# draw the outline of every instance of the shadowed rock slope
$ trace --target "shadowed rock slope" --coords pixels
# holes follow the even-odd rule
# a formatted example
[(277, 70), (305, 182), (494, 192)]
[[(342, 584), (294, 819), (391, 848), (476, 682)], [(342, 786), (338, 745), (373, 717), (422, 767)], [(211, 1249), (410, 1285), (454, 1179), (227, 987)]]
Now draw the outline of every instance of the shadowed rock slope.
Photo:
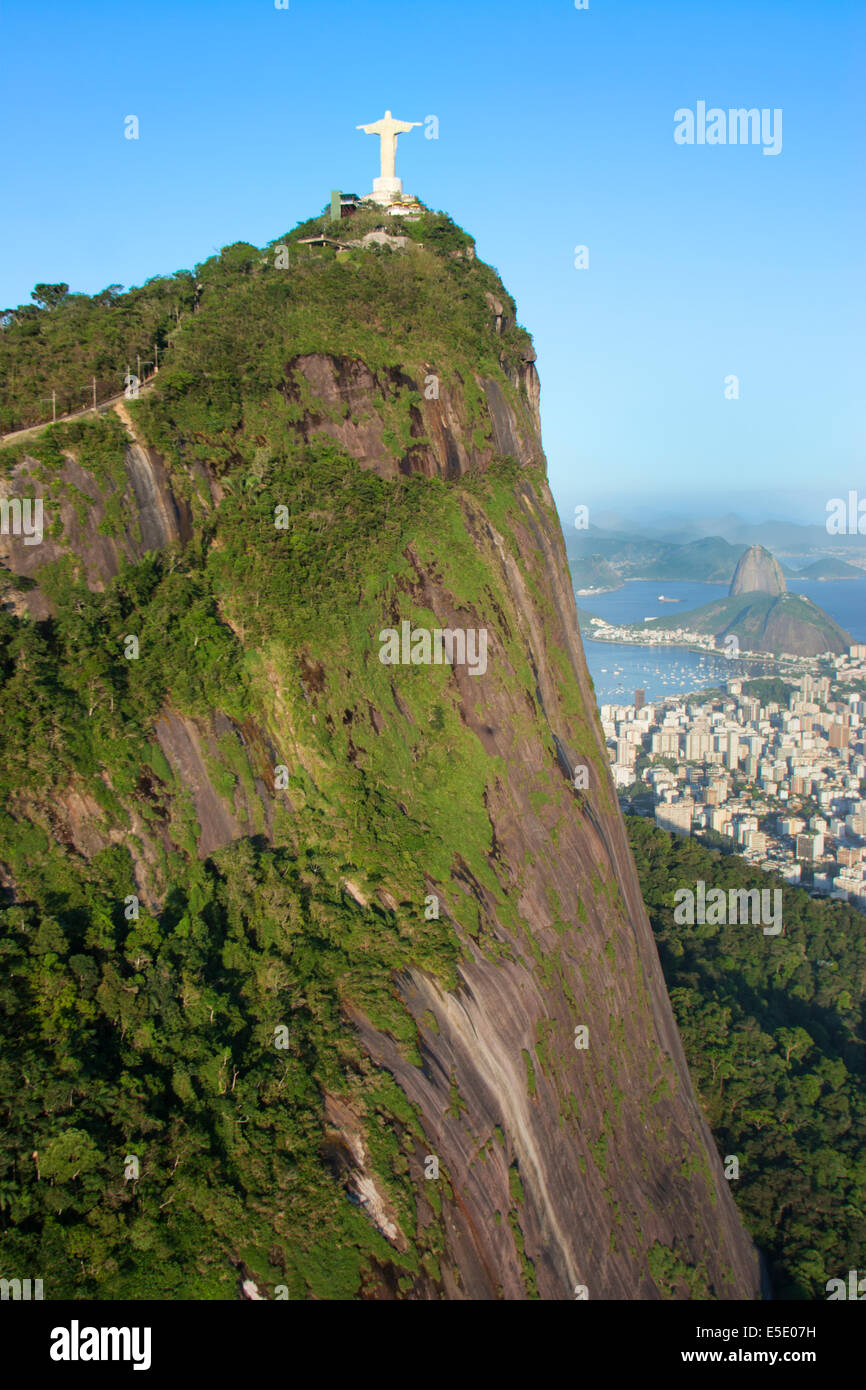
[[(430, 215), (406, 227), (409, 245), (334, 254), (297, 245), (311, 223), (281, 241), (290, 255), (235, 246), (196, 269), (201, 301), (172, 334), (170, 359), (151, 394), (102, 419), (54, 427), (6, 454), (5, 492), (44, 497), (44, 544), (3, 537), (2, 710), (9, 740), (0, 831), (8, 1023), (1, 1072), (7, 1202), (0, 1219), (4, 1273), (56, 1270), (49, 1297), (236, 1297), (243, 1283), (270, 1298), (571, 1299), (582, 1284), (591, 1298), (758, 1297), (758, 1258), (740, 1224), (687, 1072), (607, 766), (540, 439), (535, 357), (500, 280), (448, 218)], [(487, 631), (486, 665), (382, 664), (380, 632), (411, 627)]]

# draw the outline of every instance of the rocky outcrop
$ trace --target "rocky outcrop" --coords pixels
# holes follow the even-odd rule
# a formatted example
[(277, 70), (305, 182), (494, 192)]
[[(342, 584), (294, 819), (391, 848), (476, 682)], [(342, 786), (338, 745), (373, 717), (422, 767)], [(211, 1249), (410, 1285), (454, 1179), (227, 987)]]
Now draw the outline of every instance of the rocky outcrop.
[(735, 638), (737, 651), (808, 656), (844, 652), (853, 640), (834, 620), (807, 597), (787, 592), (785, 578), (777, 561), (763, 546), (755, 545), (744, 552), (736, 567), (728, 597), (678, 615), (647, 620), (647, 629), (678, 628), (712, 635), (719, 646)]
[[(479, 378), (476, 384), (483, 392), (484, 414), (481, 424), (485, 442), (480, 443), (468, 415), (466, 383), (459, 374), (440, 375), (433, 366), (416, 375), (404, 370), (374, 373), (362, 361), (314, 354), (300, 357), (287, 364), (285, 396), (304, 411), (298, 427), (305, 441), (322, 435), (340, 443), (361, 465), (389, 478), (417, 472), (427, 477), (459, 478), (472, 468), (486, 466), (496, 454), (540, 463), (542, 456), (539, 435), (537, 378), (532, 360), (527, 360), (517, 375), (518, 386), (526, 383), (527, 389), (508, 401), (497, 381)], [(411, 435), (402, 448), (386, 445), (386, 409), (400, 397), (413, 398), (409, 408)]]
[[(417, 824), (412, 857), (460, 950), (449, 985), (406, 932), (405, 962), (389, 982), (418, 1033), (414, 1049), (350, 987), (368, 950), (364, 930), (347, 934), (343, 1013), (364, 1066), (399, 1086), (408, 1122), (393, 1166), (376, 1160), (371, 1128), (388, 1122), (365, 1103), (361, 1063), (345, 1060), (341, 1079), (321, 1066), (321, 1159), (340, 1199), (355, 1204), (383, 1246), (361, 1296), (466, 1299), (660, 1298), (652, 1256), (660, 1249), (691, 1276), (675, 1289), (681, 1297), (756, 1298), (760, 1289), (757, 1255), (739, 1220), (689, 1077), (613, 788), (581, 642), (564, 544), (543, 467), (534, 353), (506, 371), (437, 373), (432, 360), (385, 371), (348, 355), (300, 354), (286, 362), (279, 389), (300, 445), (325, 437), (386, 481), (412, 474), (448, 482), (450, 522), (439, 547), (410, 530), (400, 542), (400, 574), (392, 586), (371, 569), (396, 623), (410, 611), (431, 614), (443, 629), (484, 628), (489, 640), (488, 666), (474, 675), (456, 664), (420, 714), (410, 685), (417, 669), (395, 667), (383, 691), (373, 632), (357, 666), (329, 661), (310, 635), (292, 653), (254, 650), (237, 619), (231, 624), (256, 679), (256, 715), (243, 722), (218, 709), (196, 718), (168, 704), (153, 721), (153, 757), (165, 760), (157, 788), (146, 774), (136, 795), (149, 803), (129, 842), (138, 881), (156, 903), (170, 886), (159, 855), (169, 844), (204, 859), (240, 839), (306, 852), (292, 840), (294, 808), (307, 796), (324, 822), (369, 852), (392, 800), (408, 821), (406, 782), (415, 777), (435, 802), (442, 750), (430, 733), (445, 707), (483, 770), (449, 830)], [(106, 585), (121, 561), (188, 538), (196, 524), (182, 490), (145, 439), (134, 437), (126, 451), (122, 488), (99, 485), (70, 456), (60, 475), (87, 503), (55, 502), (63, 529), (33, 559), (14, 546), (2, 552), (9, 569), (36, 578), (45, 560), (73, 553), (94, 589)], [(424, 910), (407, 899), (398, 871), (365, 882), (363, 854), (340, 866), (349, 911), (387, 916)], [(113, 840), (118, 829), (85, 788), (56, 788), (75, 853), (88, 857)], [(407, 1283), (394, 1274), (414, 1237), (409, 1219), (441, 1227), (441, 1257)], [(369, 746), (384, 739), (412, 751), (410, 772), (370, 767)], [(275, 765), (287, 764), (303, 784), (298, 802), (275, 788)], [(456, 535), (471, 551), (471, 575), (447, 569)], [(404, 1170), (412, 1186), (412, 1205), (397, 1202), (389, 1184)], [(104, 531), (111, 497), (119, 500), (125, 522), (115, 534)], [(488, 331), (499, 339), (505, 307), (494, 295)], [(307, 883), (296, 932), (310, 907), (324, 911)], [(473, 485), (486, 469), (497, 474), (490, 495)], [(219, 545), (219, 490), (209, 488)]]
[[(397, 984), (422, 1038), (422, 1065), (414, 1065), (359, 1012), (353, 1018), (372, 1057), (389, 1069), (422, 1113), (432, 1155), (438, 1156), (454, 1190), (446, 1226), (452, 1263), (445, 1287), (450, 1298), (526, 1297), (528, 1267), (542, 1299), (566, 1299), (581, 1285), (595, 1298), (654, 1298), (660, 1295), (636, 1250), (663, 1244), (702, 1270), (716, 1296), (758, 1296), (758, 1262), (738, 1219), (709, 1133), (691, 1087), (620, 817), (605, 768), (560, 535), (551, 527), (552, 499), (526, 484), (521, 489), (523, 518), (517, 554), (538, 553), (545, 590), (547, 621), (542, 623), (520, 565), (488, 519), (471, 509), (466, 524), (509, 590), (508, 620), (521, 628), (556, 759), (540, 744), (516, 737), (523, 692), (505, 700), (500, 680), (462, 678), (464, 715), (491, 756), (510, 769), (488, 800), (501, 894), (496, 898), (456, 864), (451, 893), (442, 906), (449, 917), (462, 918), (461, 896), (474, 897), (488, 939), (498, 944), (495, 962), (472, 940), (462, 939), (467, 955), (457, 991), (449, 994), (422, 972), (409, 971)], [(564, 653), (580, 684), (588, 716), (580, 748), (561, 707), (554, 652)], [(418, 601), (445, 623), (457, 618), (430, 574), (418, 573)], [(577, 800), (572, 775), (576, 764), (588, 766), (590, 791)], [(532, 807), (535, 781), (542, 778), (550, 801), (542, 813)], [(518, 1220), (527, 1267), (514, 1258), (513, 1220)], [(523, 930), (517, 930), (502, 909), (507, 901), (516, 902)], [(576, 1048), (576, 1029), (588, 1028), (589, 1048)], [(515, 1209), (516, 1180), (523, 1199)]]
[(731, 597), (746, 593), (761, 592), (776, 596), (786, 592), (786, 582), (779, 563), (771, 553), (762, 546), (754, 544), (745, 551), (738, 562), (731, 582), (729, 593)]
[[(27, 455), (0, 484), (3, 497), (41, 499), (43, 535), (38, 543), (29, 544), (25, 535), (0, 534), (0, 564), (14, 575), (33, 580), (45, 565), (70, 555), (80, 567), (89, 588), (99, 592), (118, 573), (122, 559), (133, 562), (149, 552), (190, 539), (193, 530), (189, 505), (173, 488), (163, 460), (157, 452), (131, 439), (124, 454), (123, 476), (119, 481), (97, 478), (92, 471), (82, 467), (72, 452), (66, 453), (62, 467), (48, 475), (35, 457)], [(15, 592), (15, 609), (28, 611), (37, 621), (47, 616), (52, 607), (38, 588)]]

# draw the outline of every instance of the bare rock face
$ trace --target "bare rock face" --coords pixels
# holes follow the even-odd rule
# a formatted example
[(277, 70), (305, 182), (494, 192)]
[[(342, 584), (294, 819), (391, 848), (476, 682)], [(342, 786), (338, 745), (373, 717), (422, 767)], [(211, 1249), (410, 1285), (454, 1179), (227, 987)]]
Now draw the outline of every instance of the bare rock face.
[[(489, 437), (483, 445), (477, 443), (468, 422), (465, 382), (455, 373), (453, 379), (443, 380), (431, 369), (424, 374), (392, 371), (376, 375), (358, 360), (311, 354), (287, 363), (285, 395), (304, 410), (299, 432), (306, 441), (321, 435), (338, 442), (363, 465), (385, 477), (416, 473), (429, 477), (458, 478), (474, 467), (484, 467), (496, 454), (540, 462), (542, 457), (539, 439), (538, 391), (528, 390), (515, 400), (506, 400), (498, 382), (479, 378), (476, 384), (484, 393)], [(412, 434), (419, 442), (400, 450), (386, 443), (385, 406), (403, 392), (421, 398), (412, 411)], [(532, 361), (525, 362), (519, 378), (531, 382), (536, 373)]]
[[(70, 452), (59, 472), (46, 479), (36, 459), (25, 457), (2, 485), (5, 497), (41, 499), (43, 534), (38, 544), (16, 534), (0, 534), (0, 564), (15, 575), (34, 580), (43, 566), (68, 555), (80, 562), (88, 587), (99, 592), (119, 571), (122, 558), (135, 562), (148, 552), (189, 539), (192, 533), (189, 506), (173, 490), (161, 455), (131, 438), (124, 456), (124, 475), (120, 487), (96, 479)], [(47, 616), (51, 606), (37, 588), (16, 596), (16, 606), (38, 620)], [(123, 518), (122, 524), (109, 525), (110, 510)]]
[[(462, 917), (461, 898), (474, 897), (483, 927), (480, 940), (462, 939), (469, 960), (459, 968), (460, 986), (451, 994), (422, 972), (410, 970), (396, 984), (422, 1036), (422, 1066), (414, 1065), (358, 1011), (352, 1017), (372, 1058), (388, 1069), (420, 1110), (431, 1149), (449, 1173), (453, 1194), (446, 1223), (450, 1267), (442, 1265), (447, 1298), (568, 1299), (584, 1287), (591, 1298), (658, 1298), (646, 1255), (661, 1245), (700, 1272), (705, 1296), (757, 1298), (759, 1292), (757, 1256), (742, 1228), (690, 1082), (621, 819), (605, 765), (565, 558), (549, 492), (537, 493), (528, 481), (519, 485), (524, 517), (517, 554), (537, 554), (544, 585), (544, 620), (519, 562), (481, 510), (468, 509), (466, 526), (509, 589), (508, 620), (522, 629), (550, 742), (519, 738), (523, 694), (502, 695), (509, 681), (460, 676), (464, 716), (490, 754), (509, 770), (487, 802), (502, 893), (494, 896), (456, 863), (452, 892), (442, 905), (447, 916)], [(553, 653), (562, 653), (578, 677), (587, 718), (577, 727), (563, 708)], [(434, 576), (419, 571), (417, 599), (445, 622), (457, 619)], [(589, 770), (589, 790), (576, 799), (572, 773), (578, 763)], [(518, 906), (520, 930), (504, 910), (505, 900)], [(532, 803), (539, 785), (550, 799), (542, 810)], [(515, 1259), (515, 1222), (523, 1254)]]
[(746, 593), (761, 592), (776, 596), (786, 593), (786, 582), (779, 563), (771, 553), (762, 546), (754, 544), (741, 556), (734, 573), (729, 591), (731, 597)]

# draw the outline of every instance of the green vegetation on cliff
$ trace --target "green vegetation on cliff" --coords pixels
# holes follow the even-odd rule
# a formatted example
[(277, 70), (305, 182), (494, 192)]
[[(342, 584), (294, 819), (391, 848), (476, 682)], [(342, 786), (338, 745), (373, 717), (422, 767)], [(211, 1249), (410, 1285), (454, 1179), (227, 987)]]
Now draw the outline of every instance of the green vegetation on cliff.
[(693, 610), (678, 612), (673, 616), (663, 615), (634, 626), (648, 630), (679, 628), (714, 636), (719, 643), (731, 634), (737, 637), (740, 649), (778, 654), (785, 652), (804, 656), (819, 655), (827, 651), (839, 653), (847, 649), (853, 640), (834, 620), (807, 597), (788, 592), (775, 596), (754, 591), (714, 601)]
[[(58, 415), (88, 406), (94, 375), (99, 399), (123, 390), (127, 364), (136, 367), (136, 356), (153, 366), (155, 345), (161, 357), (161, 396), (189, 412), (176, 422), (225, 445), (227, 434), (237, 428), (252, 394), (279, 387), (288, 358), (318, 352), (359, 357), (372, 370), (400, 367), (427, 354), (434, 372), (459, 363), (470, 373), (519, 360), (530, 339), (515, 323), (515, 305), (493, 269), (475, 257), (473, 240), (443, 214), (429, 213), (386, 230), (410, 239), (408, 255), (377, 244), (342, 252), (302, 245), (303, 238), (323, 234), (323, 218), (311, 219), (261, 250), (245, 242), (235, 243), (191, 270), (153, 279), (125, 293), (116, 284), (96, 295), (68, 294), (51, 304), (19, 306), (0, 315), (0, 433), (51, 419), (51, 390), (56, 390)], [(381, 211), (363, 211), (326, 235), (355, 240), (389, 220)], [(505, 309), (501, 335), (489, 332), (493, 317), (484, 293), (495, 295)]]
[[(420, 1067), (419, 1032), (393, 981), (410, 968), (453, 988), (461, 933), (482, 956), (507, 953), (479, 905), (488, 899), (517, 934), (526, 930), (504, 887), (487, 802), (507, 772), (471, 725), (477, 712), (446, 666), (390, 668), (379, 661), (379, 630), (403, 618), (434, 627), (442, 616), (490, 630), (498, 652), (493, 680), (520, 694), (512, 736), (541, 740), (551, 772), (537, 779), (550, 823), (571, 806), (498, 558), (517, 555), (513, 532), (528, 514), (547, 524), (543, 470), (495, 453), (477, 375), (489, 374), (504, 401), (522, 409), (512, 377), (529, 346), (495, 272), (468, 255), (472, 241), (440, 215), (407, 226), (411, 247), (331, 253), (297, 245), (305, 226), (264, 253), (241, 244), (142, 295), (147, 334), (176, 291), (183, 306), (153, 393), (126, 404), (135, 429), (165, 457), (173, 490), (191, 506), (194, 537), (128, 564), (93, 592), (71, 554), (40, 567), (36, 580), (53, 613), (42, 623), (0, 611), (0, 691), (8, 745), (0, 774), (3, 1036), (0, 1051), (0, 1265), (5, 1276), (45, 1275), (47, 1298), (233, 1298), (240, 1273), (294, 1298), (376, 1296), (384, 1279), (430, 1291), (444, 1246), (441, 1192), (420, 1173), (427, 1146), (413, 1105), (362, 1048), (353, 1019), (361, 1015)], [(2, 333), (17, 385), (3, 401), (7, 423), (28, 418), (21, 402), (42, 390), (75, 313), (84, 315), (81, 367), (95, 371), (138, 302), (134, 292), (12, 318)], [(339, 443), (303, 429), (311, 403), (291, 363), (311, 353), (363, 363), (379, 386), (360, 408), (382, 408), (395, 476), (364, 469)], [(400, 473), (396, 466), (419, 442), (415, 409), (425, 369), (461, 386), (462, 423), (491, 461), (453, 481)], [(117, 482), (128, 438), (113, 415), (52, 426), (2, 452), (7, 471), (28, 455), (49, 489), (70, 458), (105, 485)], [(558, 667), (571, 744), (588, 764), (599, 760), (576, 679), (564, 657)], [(358, 1142), (387, 1216), (357, 1194)], [(520, 556), (523, 580), (541, 605), (542, 556)], [(534, 1277), (518, 1227), (514, 1252), (526, 1281)], [(499, 333), (486, 297), (492, 291), (508, 310)], [(201, 482), (203, 464), (221, 496), (216, 507)], [(431, 893), (442, 900), (439, 916), (424, 911)], [(336, 1095), (343, 1119), (328, 1117)]]
[[(352, 1075), (357, 1112), (388, 1147), (378, 1164), (412, 1245), (401, 1263), (408, 1270), (441, 1250), (439, 1227), (419, 1227), (407, 1160), (421, 1139), (414, 1113), (360, 1051), (345, 1009), (358, 1008), (416, 1057), (416, 1027), (395, 997), (390, 976), (411, 963), (452, 985), (457, 946), (450, 920), (424, 919), (429, 882), (449, 884), (455, 844), (474, 877), (498, 895), (484, 792), (499, 771), (458, 717), (447, 670), (425, 669), (395, 692), (375, 640), (390, 605), (402, 592), (402, 611), (422, 622), (425, 611), (407, 598), (414, 573), (404, 554), (411, 545), (422, 564), (438, 563), (464, 603), (498, 602), (462, 524), (461, 490), (416, 477), (389, 483), (361, 469), (331, 445), (267, 464), (255, 486), (231, 490), (221, 510), (218, 546), (203, 539), (129, 567), (103, 594), (90, 594), (64, 563), (44, 579), (58, 615), (42, 625), (0, 614), (0, 678), (9, 752), (3, 763), (0, 858), (14, 879), (20, 904), (2, 909), (5, 1034), (0, 1062), (2, 1127), (0, 1246), (5, 1270), (50, 1270), (52, 1297), (231, 1297), (230, 1263), (240, 1260), (267, 1287), (286, 1283), (292, 1297), (351, 1297), (372, 1265), (395, 1253), (320, 1163), (320, 1096)], [(152, 735), (153, 723), (166, 706), (189, 720), (206, 720), (214, 708), (230, 717), (220, 761), (240, 817), (242, 776), (271, 788), (278, 763), (291, 771), (285, 792), (268, 792), (278, 845), (271, 850), (255, 833), (199, 862), (195, 810)], [(108, 845), (87, 859), (55, 804), (55, 792), (98, 795)], [(267, 747), (278, 692), (299, 691), (306, 716), (294, 749)], [(489, 492), (491, 510), (508, 510), (513, 470), (506, 464), (471, 483), (473, 499)], [(145, 886), (136, 882), (134, 864), (159, 839), (168, 841)], [(405, 742), (394, 699), (408, 702), (414, 736)], [(291, 532), (274, 530), (275, 500), (291, 510)], [(122, 638), (132, 632), (140, 641), (139, 660), (124, 660)], [(141, 1181), (123, 1181), (126, 1154), (140, 1158)], [(135, 892), (143, 897), (139, 921), (126, 920), (124, 902)], [(289, 1050), (274, 1050), (274, 1029), (289, 1026)], [(143, 824), (129, 827), (124, 807), (133, 799)], [(345, 884), (357, 885), (369, 906), (359, 906)], [(466, 932), (480, 933), (467, 903)]]

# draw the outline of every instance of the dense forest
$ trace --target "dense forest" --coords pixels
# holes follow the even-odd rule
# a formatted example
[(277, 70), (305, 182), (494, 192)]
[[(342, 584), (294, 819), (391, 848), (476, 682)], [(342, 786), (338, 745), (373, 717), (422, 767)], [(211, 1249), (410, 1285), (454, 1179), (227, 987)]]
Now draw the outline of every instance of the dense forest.
[[(157, 366), (174, 365), (181, 393), (194, 371), (205, 370), (220, 386), (209, 407), (226, 406), (225, 392), (231, 391), (235, 418), (242, 392), (232, 378), (240, 371), (248, 388), (255, 373), (260, 384), (272, 381), (272, 352), (289, 342), (294, 352), (338, 349), (347, 342), (370, 363), (412, 352), (412, 343), (403, 341), (417, 314), (433, 329), (445, 301), (450, 308), (441, 325), (445, 342), (472, 353), (479, 368), (491, 357), (490, 335), (478, 329), (489, 317), (483, 292), (492, 292), (509, 308), (510, 321), (496, 346), (512, 352), (526, 343), (526, 335), (514, 326), (514, 305), (494, 271), (474, 257), (474, 242), (444, 214), (429, 214), (400, 226), (399, 232), (435, 254), (402, 265), (381, 248), (324, 253), (305, 244), (305, 239), (324, 234), (358, 240), (382, 224), (382, 212), (362, 210), (347, 223), (331, 226), (325, 217), (309, 219), (262, 249), (239, 241), (190, 270), (152, 278), (130, 291), (115, 283), (92, 296), (71, 292), (65, 283), (36, 285), (30, 303), (0, 310), (0, 435), (52, 419), (52, 391), (58, 417), (90, 406), (95, 377), (98, 402), (123, 391), (128, 367), (134, 372), (140, 358), (143, 378)], [(356, 287), (372, 309), (378, 300), (380, 314), (350, 321), (345, 320), (345, 282), (339, 273), (326, 283), (320, 274), (323, 260), (356, 271), (363, 268)], [(208, 330), (192, 333), (190, 321), (206, 303)], [(279, 311), (287, 312), (284, 334), (272, 334)], [(263, 356), (256, 364), (252, 352), (259, 346)]]
[(746, 1225), (769, 1260), (776, 1298), (824, 1298), (826, 1281), (864, 1265), (866, 1245), (866, 916), (843, 903), (811, 899), (805, 891), (775, 884), (783, 893), (783, 934), (766, 938), (758, 926), (673, 924), (673, 888), (703, 880), (708, 887), (766, 887), (772, 880), (740, 858), (705, 849), (692, 839), (671, 836), (640, 817), (628, 817), (631, 844), (690, 1068), (721, 1155), (739, 1158), (739, 1175), (730, 1185)]
[(142, 379), (151, 374), (168, 350), (172, 333), (196, 302), (196, 283), (192, 272), (181, 271), (169, 277), (157, 277), (125, 293), (117, 283), (92, 296), (69, 292), (68, 284), (36, 285), (32, 303), (0, 312), (0, 434), (50, 420), (54, 407), (58, 417), (91, 406), (94, 386), (98, 402), (123, 391), (128, 370), (135, 374), (140, 362)]

